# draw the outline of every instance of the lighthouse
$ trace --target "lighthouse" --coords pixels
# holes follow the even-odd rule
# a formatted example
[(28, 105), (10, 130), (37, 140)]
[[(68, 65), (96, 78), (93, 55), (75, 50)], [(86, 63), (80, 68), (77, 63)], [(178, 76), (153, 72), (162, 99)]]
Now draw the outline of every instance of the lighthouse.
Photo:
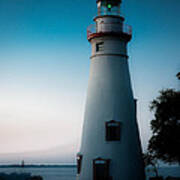
[(90, 59), (90, 73), (84, 118), (82, 139), (80, 151), (77, 155), (77, 180), (144, 180), (144, 168), (142, 158), (142, 154), (136, 115), (136, 101), (133, 95), (130, 79), (128, 64), (127, 44), (132, 39), (132, 31), (130, 26), (124, 24), (124, 17), (121, 16), (120, 10), (121, 0), (97, 0), (98, 15), (94, 19), (94, 25), (89, 26), (87, 32), (87, 38), (92, 47), (92, 53)]

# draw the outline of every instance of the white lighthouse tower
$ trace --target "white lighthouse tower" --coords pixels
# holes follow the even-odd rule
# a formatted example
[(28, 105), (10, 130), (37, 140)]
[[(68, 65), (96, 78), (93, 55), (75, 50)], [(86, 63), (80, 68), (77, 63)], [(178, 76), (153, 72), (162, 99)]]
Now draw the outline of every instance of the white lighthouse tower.
[(136, 118), (136, 101), (133, 96), (130, 79), (128, 65), (127, 44), (130, 40), (132, 35), (131, 27), (124, 24), (124, 19), (120, 14), (120, 8), (121, 0), (97, 0), (98, 12), (98, 16), (94, 18), (95, 26), (91, 26), (88, 29), (88, 39), (92, 46), (92, 52), (90, 70), (90, 76), (87, 97), (85, 112), (81, 149), (77, 156), (77, 180), (144, 180), (144, 168), (142, 158), (141, 146)]

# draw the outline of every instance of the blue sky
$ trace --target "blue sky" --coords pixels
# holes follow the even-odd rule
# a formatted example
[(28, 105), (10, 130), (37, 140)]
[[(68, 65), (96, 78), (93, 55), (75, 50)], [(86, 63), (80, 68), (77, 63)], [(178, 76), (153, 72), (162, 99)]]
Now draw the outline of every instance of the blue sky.
[[(61, 145), (66, 145), (78, 147), (80, 143), (81, 131), (88, 78), (90, 60), (89, 59), (91, 48), (86, 38), (86, 30), (87, 26), (94, 22), (92, 20), (96, 13), (96, 5), (95, 0), (71, 0), (67, 1), (53, 0), (0, 0), (0, 107), (0, 141), (3, 146), (0, 150), (0, 153), (9, 152), (18, 152), (31, 151), (51, 148)], [(124, 0), (122, 6), (122, 14), (126, 17), (126, 22), (133, 27), (133, 38), (128, 47), (130, 56), (129, 61), (131, 74), (132, 84), (135, 96), (138, 100), (138, 118), (143, 146), (145, 148), (150, 135), (149, 122), (153, 116), (149, 111), (149, 102), (158, 95), (158, 91), (163, 88), (173, 87), (178, 89), (178, 82), (175, 75), (180, 69), (180, 23), (179, 19), (180, 15), (180, 0)]]

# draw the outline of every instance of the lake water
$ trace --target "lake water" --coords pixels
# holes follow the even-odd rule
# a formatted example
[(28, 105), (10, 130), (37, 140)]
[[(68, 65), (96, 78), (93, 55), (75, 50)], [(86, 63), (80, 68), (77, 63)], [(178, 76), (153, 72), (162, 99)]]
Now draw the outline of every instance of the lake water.
[[(57, 168), (0, 168), (0, 173), (4, 172), (7, 173), (17, 172), (18, 173), (30, 173), (33, 175), (41, 175), (44, 179), (45, 180), (76, 180), (76, 168), (74, 167), (59, 167)], [(159, 174), (165, 177), (169, 176), (173, 176), (180, 177), (180, 167), (161, 167), (163, 168), (159, 168)], [(147, 167), (146, 172), (147, 177), (155, 175), (154, 174), (152, 170), (153, 169), (148, 168)]]
[(74, 167), (68, 167), (64, 168), (59, 167), (57, 168), (0, 168), (0, 173), (4, 172), (6, 173), (10, 173), (14, 172), (19, 173), (31, 173), (31, 175), (41, 175), (43, 178), (43, 180), (75, 180), (76, 178), (76, 168)]

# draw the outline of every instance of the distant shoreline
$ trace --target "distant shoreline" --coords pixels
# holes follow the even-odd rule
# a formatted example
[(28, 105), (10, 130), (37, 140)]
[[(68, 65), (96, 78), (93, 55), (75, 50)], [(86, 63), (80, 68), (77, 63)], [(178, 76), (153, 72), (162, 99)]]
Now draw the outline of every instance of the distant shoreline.
[(24, 165), (24, 167), (22, 167), (22, 165), (13, 164), (11, 165), (0, 165), (0, 168), (74, 168), (77, 166), (75, 165), (46, 165), (42, 164), (38, 165), (34, 164)]

